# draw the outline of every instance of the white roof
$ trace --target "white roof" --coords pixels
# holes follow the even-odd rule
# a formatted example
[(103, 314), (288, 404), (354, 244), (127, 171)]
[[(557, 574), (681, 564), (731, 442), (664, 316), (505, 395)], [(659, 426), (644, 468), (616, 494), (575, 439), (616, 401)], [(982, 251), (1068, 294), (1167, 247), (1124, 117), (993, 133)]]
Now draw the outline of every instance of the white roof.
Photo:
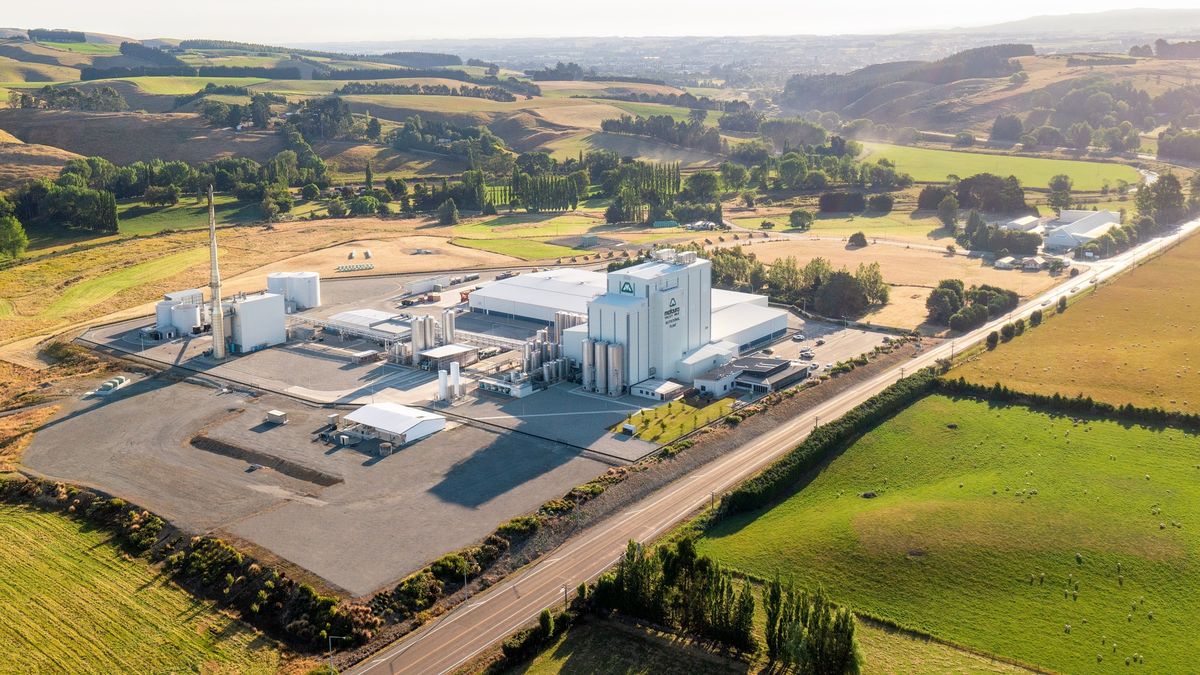
[(781, 320), (786, 327), (786, 313), (782, 310), (750, 304), (742, 303), (728, 307), (718, 311), (714, 311), (712, 316), (711, 335), (713, 340), (722, 340), (728, 336), (733, 335), (752, 327)]
[(656, 394), (670, 394), (684, 388), (684, 385), (667, 380), (655, 379), (651, 379), (638, 383), (634, 386), (639, 389), (652, 392)]
[(1120, 214), (1110, 211), (1063, 210), (1058, 218), (1047, 224), (1047, 230), (1052, 233), (1077, 234), (1084, 234), (1106, 225), (1120, 222)]
[(763, 306), (768, 304), (767, 296), (755, 294), (719, 289), (715, 288), (711, 290), (711, 306), (713, 313), (734, 305), (746, 303)]
[(697, 258), (688, 264), (658, 260), (652, 260), (627, 268), (616, 271), (612, 274), (624, 275), (644, 280), (653, 280), (681, 269), (710, 264), (707, 259)]
[(513, 302), (523, 302), (586, 315), (588, 301), (607, 292), (606, 274), (602, 273), (571, 268), (563, 268), (519, 275), (487, 284), (472, 292), (472, 298), (489, 298)]
[(329, 320), (333, 322), (368, 328), (381, 323), (392, 321), (397, 315), (374, 309), (356, 309), (342, 312), (330, 316)]
[(204, 291), (199, 288), (183, 290), (166, 293), (163, 297), (165, 301), (188, 301), (198, 297), (196, 296), (203, 297)]
[(345, 420), (383, 431), (394, 435), (401, 436), (421, 422), (431, 420), (444, 420), (443, 416), (410, 407), (387, 402), (366, 405), (345, 416)]
[(735, 356), (738, 352), (738, 345), (731, 342), (721, 341), (714, 341), (700, 347), (685, 355), (679, 362), (685, 365), (693, 365), (715, 357), (730, 357)]
[(477, 347), (459, 344), (447, 344), (420, 352), (420, 356), (436, 359), (447, 358), (470, 352), (475, 351)]

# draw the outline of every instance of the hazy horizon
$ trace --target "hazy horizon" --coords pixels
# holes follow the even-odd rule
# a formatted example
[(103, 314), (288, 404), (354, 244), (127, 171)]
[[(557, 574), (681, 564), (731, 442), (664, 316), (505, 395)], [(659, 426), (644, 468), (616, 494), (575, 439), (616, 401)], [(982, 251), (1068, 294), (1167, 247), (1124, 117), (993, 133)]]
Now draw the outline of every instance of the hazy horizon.
[[(1062, 15), (1138, 8), (1113, 0), (1066, 0), (1048, 8), (1044, 2), (1021, 0), (993, 5), (970, 6), (959, 3), (920, 1), (902, 4), (880, 0), (863, 0), (850, 11), (835, 7), (807, 7), (777, 0), (753, 0), (730, 11), (728, 4), (707, 0), (643, 3), (630, 0), (611, 0), (602, 11), (577, 9), (542, 0), (500, 6), (478, 0), (461, 0), (448, 11), (443, 6), (427, 3), (418, 6), (380, 5), (362, 0), (348, 0), (333, 6), (313, 0), (242, 2), (212, 0), (204, 7), (177, 1), (127, 0), (118, 12), (80, 0), (53, 0), (7, 9), (3, 22), (11, 28), (63, 28), (142, 39), (163, 38), (208, 38), (279, 44), (457, 39), (507, 39), (561, 37), (638, 37), (881, 34), (990, 25), (1048, 14)], [(1194, 0), (1156, 0), (1154, 9), (1195, 9)], [(496, 7), (515, 8), (505, 14)]]

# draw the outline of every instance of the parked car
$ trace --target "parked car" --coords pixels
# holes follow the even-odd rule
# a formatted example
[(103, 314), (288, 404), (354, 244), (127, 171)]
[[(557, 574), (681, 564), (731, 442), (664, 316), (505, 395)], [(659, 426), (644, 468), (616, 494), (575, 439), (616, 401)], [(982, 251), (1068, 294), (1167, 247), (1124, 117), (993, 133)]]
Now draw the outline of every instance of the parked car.
[(767, 348), (762, 350), (762, 354), (770, 355), (774, 354), (774, 350), (770, 348)]
[(820, 364), (814, 362), (814, 363), (809, 364), (809, 370), (812, 371), (818, 370), (820, 368)]
[(825, 340), (823, 339), (817, 339), (815, 343), (817, 346), (821, 346), (825, 344)]
[(805, 340), (805, 336), (802, 334), (796, 333), (792, 338), (793, 341), (798, 342)]

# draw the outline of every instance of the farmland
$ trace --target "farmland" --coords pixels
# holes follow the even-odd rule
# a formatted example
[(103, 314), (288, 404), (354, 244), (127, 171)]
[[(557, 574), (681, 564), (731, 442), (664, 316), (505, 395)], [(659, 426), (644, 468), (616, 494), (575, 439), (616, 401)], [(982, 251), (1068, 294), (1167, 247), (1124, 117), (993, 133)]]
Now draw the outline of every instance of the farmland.
[(887, 158), (896, 163), (898, 170), (911, 174), (916, 181), (943, 182), (950, 173), (962, 177), (985, 172), (1004, 176), (1015, 175), (1025, 187), (1045, 187), (1053, 175), (1066, 174), (1073, 178), (1075, 190), (1084, 191), (1099, 191), (1106, 180), (1114, 186), (1119, 179), (1135, 184), (1140, 181), (1140, 176), (1134, 168), (1125, 165), (1099, 162), (1037, 158), (1008, 155), (933, 149), (877, 143), (864, 143), (871, 159)]
[(59, 672), (92, 673), (143, 671), (150, 663), (157, 672), (179, 671), (273, 673), (281, 657), (271, 641), (170, 583), (140, 560), (130, 559), (109, 543), (107, 535), (57, 515), (10, 506), (0, 507), (0, 600), (5, 608), (5, 621), (0, 622), (0, 640), (6, 645), (3, 672)]
[(536, 239), (519, 238), (471, 239), (456, 238), (451, 241), (452, 244), (527, 260), (546, 260), (590, 254), (590, 251), (559, 245)]
[[(1013, 389), (1038, 393), (1082, 394), (1110, 403), (1174, 409), (1192, 413), (1200, 412), (1200, 319), (1196, 318), (1200, 300), (1197, 268), (1200, 263), (1200, 238), (1192, 236), (1168, 252), (1080, 299), (1063, 314), (994, 351), (983, 355), (962, 367), (960, 373), (970, 381), (988, 383), (1001, 381)], [(1068, 348), (1071, 357), (1063, 358)]]
[(1144, 428), (1097, 420), (1082, 420), (972, 400), (929, 396), (868, 433), (831, 461), (797, 492), (773, 508), (720, 520), (702, 538), (699, 549), (736, 569), (766, 578), (780, 573), (806, 586), (824, 585), (836, 599), (855, 610), (979, 650), (1064, 672), (1116, 671), (1137, 654), (1156, 672), (1183, 672), (1190, 668), (1190, 655), (1200, 648), (1191, 609), (1199, 598), (1198, 545), (1186, 528), (1200, 512), (1200, 490), (1194, 478), (1200, 456), (1195, 437), (1177, 430)]
[[(811, 227), (806, 233), (815, 236), (832, 236), (845, 237), (860, 231), (871, 237), (908, 240), (921, 243), (946, 245), (954, 241), (950, 231), (935, 217), (924, 212), (919, 216), (913, 213), (893, 212), (885, 214), (846, 215), (842, 214), (818, 214)], [(733, 215), (730, 219), (735, 225), (752, 229), (761, 229), (764, 221), (772, 222), (776, 231), (789, 230), (788, 212), (778, 212), (761, 215)]]
[[(1045, 272), (1029, 272), (996, 270), (979, 259), (960, 255), (952, 256), (941, 250), (888, 243), (876, 243), (864, 248), (849, 248), (842, 240), (795, 237), (787, 240), (753, 244), (746, 249), (766, 264), (791, 256), (802, 266), (814, 257), (828, 259), (835, 269), (845, 267), (852, 271), (860, 264), (879, 263), (884, 281), (891, 286), (889, 303), (870, 312), (862, 320), (881, 325), (912, 329), (922, 326), (927, 316), (925, 302), (931, 288), (943, 279), (960, 279), (967, 285), (990, 284), (1013, 290), (1023, 297), (1031, 297), (1055, 285), (1059, 280)], [(870, 219), (858, 219), (860, 223)]]

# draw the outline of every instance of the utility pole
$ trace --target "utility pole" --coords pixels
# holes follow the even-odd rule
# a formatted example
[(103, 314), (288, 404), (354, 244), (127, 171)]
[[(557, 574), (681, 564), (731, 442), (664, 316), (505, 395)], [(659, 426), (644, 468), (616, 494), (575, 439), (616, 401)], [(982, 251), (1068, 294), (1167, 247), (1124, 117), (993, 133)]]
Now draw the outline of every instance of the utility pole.
[(563, 594), (564, 612), (568, 611), (568, 588), (566, 584), (562, 585)]

